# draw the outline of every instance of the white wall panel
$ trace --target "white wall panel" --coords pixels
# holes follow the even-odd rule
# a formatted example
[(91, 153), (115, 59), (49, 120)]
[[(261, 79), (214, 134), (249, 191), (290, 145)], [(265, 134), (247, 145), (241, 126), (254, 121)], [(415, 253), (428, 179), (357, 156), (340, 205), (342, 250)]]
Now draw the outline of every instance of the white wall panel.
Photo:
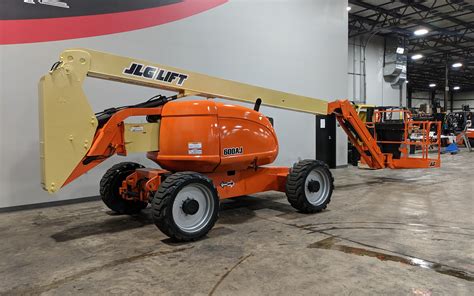
[[(373, 37), (366, 44), (368, 36), (363, 36), (350, 39), (348, 49), (348, 97), (357, 102), (363, 101), (364, 97), (364, 45), (367, 44), (365, 53), (366, 71), (366, 83), (365, 90), (367, 94), (366, 99), (366, 103), (381, 106), (399, 106), (400, 98), (400, 89), (397, 87), (393, 87), (388, 83), (384, 81), (383, 74), (384, 44), (383, 38), (377, 36)], [(403, 106), (406, 106), (406, 87), (404, 84), (402, 91)]]
[[(303, 95), (330, 100), (347, 97), (347, 0), (291, 0), (268, 1), (233, 0), (221, 6), (182, 20), (151, 28), (104, 36), (63, 41), (16, 45), (5, 45), (0, 47), (0, 164), (0, 207), (4, 207), (96, 195), (98, 191), (98, 181), (105, 170), (115, 162), (124, 161), (123, 157), (114, 157), (71, 184), (54, 196), (49, 195), (41, 190), (39, 164), (37, 82), (56, 60), (62, 49), (73, 47), (85, 47), (153, 61), (221, 77)], [(307, 114), (262, 107), (261, 111), (275, 118), (275, 124), (280, 142), (280, 154), (275, 164), (286, 165), (303, 158), (315, 158), (315, 117)], [(88, 80), (85, 86), (95, 110), (141, 101), (157, 93), (155, 90), (99, 80)], [(142, 155), (132, 155), (129, 160), (151, 165)]]

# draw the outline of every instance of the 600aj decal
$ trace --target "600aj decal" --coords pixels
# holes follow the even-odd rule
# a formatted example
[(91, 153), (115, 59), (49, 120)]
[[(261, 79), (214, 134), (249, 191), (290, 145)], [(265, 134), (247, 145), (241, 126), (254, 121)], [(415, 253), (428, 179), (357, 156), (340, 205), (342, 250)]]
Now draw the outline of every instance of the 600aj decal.
[(243, 147), (234, 147), (232, 148), (224, 148), (223, 150), (223, 154), (224, 156), (233, 155), (242, 154), (243, 152)]
[(151, 66), (145, 66), (141, 64), (136, 63), (132, 63), (129, 67), (123, 70), (123, 74), (130, 75), (147, 78), (148, 79), (153, 79), (169, 83), (173, 83), (175, 80), (175, 85), (182, 86), (184, 82), (188, 77), (188, 75), (171, 71), (165, 69), (161, 69)]

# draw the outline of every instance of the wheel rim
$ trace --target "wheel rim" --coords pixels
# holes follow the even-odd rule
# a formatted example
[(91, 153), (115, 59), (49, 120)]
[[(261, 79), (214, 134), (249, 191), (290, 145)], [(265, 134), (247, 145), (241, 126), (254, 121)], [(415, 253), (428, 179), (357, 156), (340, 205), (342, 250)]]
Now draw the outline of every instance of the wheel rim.
[(328, 175), (324, 173), (321, 169), (313, 169), (306, 178), (305, 183), (305, 193), (307, 201), (314, 206), (318, 206), (324, 203), (328, 197), (330, 193), (330, 180)]
[[(212, 217), (215, 204), (212, 191), (203, 184), (195, 183), (193, 184), (188, 184), (179, 191), (174, 201), (172, 210), (174, 223), (184, 232), (193, 233), (201, 231), (208, 224)], [(186, 213), (183, 209), (183, 205), (190, 202), (190, 201), (199, 203), (197, 211), (192, 210), (191, 214)]]

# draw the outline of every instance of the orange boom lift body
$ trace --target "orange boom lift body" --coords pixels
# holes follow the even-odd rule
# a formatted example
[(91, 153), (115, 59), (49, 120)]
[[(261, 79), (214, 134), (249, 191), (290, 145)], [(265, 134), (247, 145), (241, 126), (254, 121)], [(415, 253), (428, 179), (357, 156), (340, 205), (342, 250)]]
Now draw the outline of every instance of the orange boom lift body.
[[(97, 131), (92, 146), (87, 154), (70, 175), (64, 185), (68, 184), (113, 154), (127, 156), (125, 139), (123, 135), (124, 121), (127, 117), (152, 115), (161, 117), (159, 138), (160, 150), (148, 152), (146, 157), (158, 164), (162, 169), (140, 168), (128, 176), (120, 189), (123, 199), (139, 199), (146, 202), (150, 199), (149, 194), (157, 191), (163, 177), (173, 172), (190, 171), (206, 174), (215, 183), (220, 199), (273, 190), (285, 192), (285, 183), (289, 167), (261, 167), (273, 162), (278, 154), (278, 140), (269, 119), (258, 112), (241, 106), (219, 103), (212, 101), (182, 101), (180, 102), (170, 102), (159, 108), (133, 108), (120, 111), (113, 115), (102, 128)], [(225, 150), (220, 147), (232, 147)], [(87, 159), (94, 159), (91, 163)]]

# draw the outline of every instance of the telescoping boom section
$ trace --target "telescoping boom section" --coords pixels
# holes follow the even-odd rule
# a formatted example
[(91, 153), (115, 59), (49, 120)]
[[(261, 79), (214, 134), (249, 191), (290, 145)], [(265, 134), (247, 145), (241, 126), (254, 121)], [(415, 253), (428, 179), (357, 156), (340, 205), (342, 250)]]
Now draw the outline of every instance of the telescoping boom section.
[[(173, 133), (175, 126), (159, 119), (173, 112), (173, 116), (191, 118), (183, 124), (192, 125), (195, 121), (188, 111), (192, 109), (202, 119), (206, 116), (217, 118), (233, 118), (239, 114), (247, 121), (263, 122), (263, 115), (225, 106), (219, 109), (216, 103), (191, 103), (178, 106), (167, 102), (184, 97), (197, 96), (210, 99), (219, 98), (256, 104), (255, 109), (261, 104), (273, 107), (314, 114), (334, 114), (367, 165), (372, 168), (439, 167), (439, 159), (432, 160), (426, 157), (414, 160), (406, 156), (396, 159), (380, 149), (380, 142), (369, 129), (358, 117), (354, 109), (348, 101), (336, 101), (328, 105), (328, 101), (273, 90), (214, 77), (142, 60), (86, 49), (69, 49), (61, 53), (59, 61), (41, 79), (39, 85), (40, 111), (40, 139), (43, 189), (53, 193), (114, 154), (125, 155), (132, 152), (147, 152), (149, 157), (159, 155), (160, 161), (180, 171), (182, 160), (174, 158), (172, 163), (166, 160), (166, 151), (174, 141), (162, 143), (160, 139), (182, 139), (182, 135)], [(172, 97), (159, 96), (135, 105), (108, 109), (98, 113), (93, 111), (83, 90), (83, 83), (86, 77), (91, 77), (154, 88), (174, 92)], [(257, 157), (243, 151), (238, 143), (221, 151), (224, 157), (218, 166), (225, 168), (232, 156), (242, 154), (250, 163), (243, 162), (259, 168), (262, 160), (266, 164), (274, 160), (278, 151), (277, 142), (274, 138), (274, 148)], [(199, 167), (213, 173), (211, 156), (202, 154), (202, 143), (186, 142), (186, 157), (193, 157), (205, 164)], [(263, 133), (255, 142), (255, 146), (264, 147), (265, 143), (259, 142), (262, 138), (271, 139), (274, 132), (272, 126), (256, 129)], [(289, 169), (282, 168), (271, 172), (263, 172), (262, 176), (274, 175), (285, 179)], [(126, 118), (146, 115), (147, 123), (125, 123)], [(406, 148), (410, 135), (406, 131), (401, 150)], [(209, 138), (225, 131), (209, 130)], [(137, 169), (140, 174), (151, 175), (155, 173)], [(281, 181), (280, 185), (268, 184), (267, 189), (280, 188)], [(264, 184), (247, 171), (251, 175), (255, 184)], [(413, 142), (425, 147), (431, 143), (426, 142)], [(406, 130), (415, 124), (406, 120)], [(226, 189), (234, 184), (222, 181)], [(210, 121), (202, 124), (208, 129)], [(243, 189), (242, 194), (249, 193)], [(163, 109), (169, 105), (168, 111)]]

